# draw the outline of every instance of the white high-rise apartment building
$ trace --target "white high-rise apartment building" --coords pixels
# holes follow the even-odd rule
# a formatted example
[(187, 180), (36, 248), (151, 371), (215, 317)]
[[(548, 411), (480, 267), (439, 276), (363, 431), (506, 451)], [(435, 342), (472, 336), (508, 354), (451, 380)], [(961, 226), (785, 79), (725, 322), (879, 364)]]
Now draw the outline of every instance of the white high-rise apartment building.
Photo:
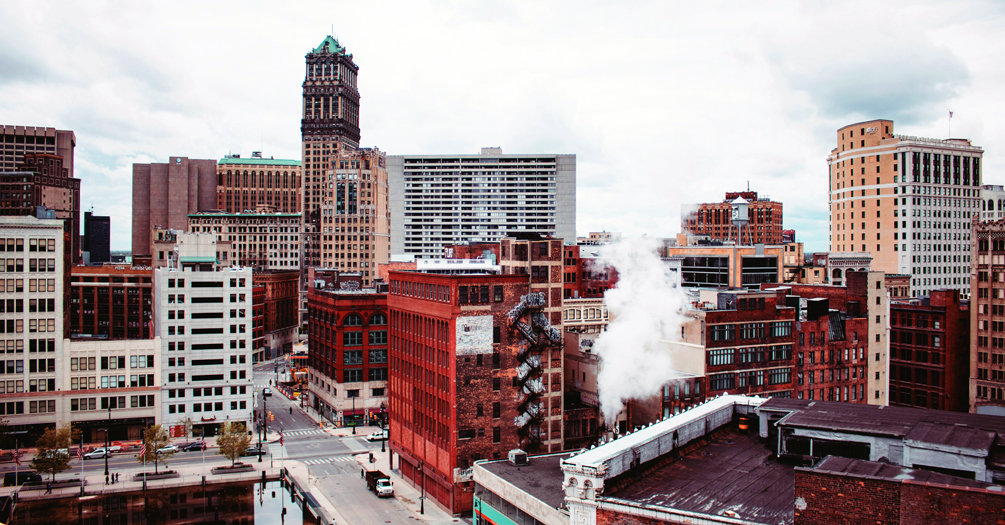
[(400, 214), (391, 220), (391, 253), (412, 255), (417, 259), (443, 257), (443, 246), (465, 242), (496, 242), (507, 236), (524, 233), (537, 233), (563, 239), (570, 244), (576, 243), (576, 156), (571, 154), (547, 154), (507, 155), (499, 148), (482, 148), (480, 155), (407, 155), (386, 157), (390, 192), (390, 209)]
[(972, 145), (969, 139), (930, 139), (893, 134), (893, 122), (889, 120), (873, 120), (843, 127), (837, 131), (837, 146), (829, 156), (830, 252), (868, 252), (873, 256), (871, 269), (889, 274), (910, 274), (912, 296), (924, 296), (937, 289), (955, 289), (968, 297), (970, 290), (970, 238), (971, 218), (981, 211), (981, 161), (984, 149)]
[(254, 389), (252, 377), (252, 295), (253, 277), (251, 268), (229, 268), (212, 271), (193, 271), (201, 266), (197, 260), (186, 266), (187, 257), (183, 252), (179, 257), (181, 268), (158, 268), (154, 275), (155, 297), (154, 310), (155, 332), (161, 339), (162, 423), (174, 427), (190, 426), (196, 435), (204, 428), (208, 437), (214, 435), (222, 422), (240, 422), (252, 429)]

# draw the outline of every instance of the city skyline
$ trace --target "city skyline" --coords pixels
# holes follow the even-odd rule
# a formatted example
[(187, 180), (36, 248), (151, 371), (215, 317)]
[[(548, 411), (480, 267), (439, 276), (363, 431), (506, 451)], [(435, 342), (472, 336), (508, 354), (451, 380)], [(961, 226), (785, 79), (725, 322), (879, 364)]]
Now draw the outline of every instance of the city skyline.
[(386, 32), (338, 20), (366, 19), (369, 9), (349, 4), (311, 8), (312, 18), (230, 4), (199, 6), (204, 16), (157, 6), (123, 9), (112, 3), (97, 7), (2, 7), (0, 107), (11, 124), (72, 129), (78, 137), (75, 176), (83, 181), (81, 207), (112, 217), (112, 250), (129, 249), (131, 163), (161, 162), (170, 155), (218, 159), (231, 152), (298, 160), (303, 57), (332, 31), (359, 66), (361, 147), (375, 146), (391, 155), (476, 154), (482, 146), (524, 153), (577, 154), (577, 232), (620, 231), (627, 235), (670, 236), (679, 231), (680, 203), (711, 201), (726, 191), (750, 188), (786, 204), (786, 229), (795, 229), (807, 252), (827, 250), (827, 163), (835, 129), (877, 117), (896, 121), (898, 133), (946, 139), (948, 110), (953, 109), (952, 133), (984, 148), (985, 184), (998, 184), (1003, 158), (997, 144), (1005, 128), (983, 118), (1000, 104), (993, 96), (1004, 80), (994, 70), (996, 28), (1004, 23), (1003, 11), (989, 2), (881, 6), (868, 4), (817, 5), (794, 11), (781, 4), (725, 11), (713, 7), (597, 4), (569, 9), (569, 4), (500, 4), (478, 7), (400, 4), (385, 6), (380, 21)]

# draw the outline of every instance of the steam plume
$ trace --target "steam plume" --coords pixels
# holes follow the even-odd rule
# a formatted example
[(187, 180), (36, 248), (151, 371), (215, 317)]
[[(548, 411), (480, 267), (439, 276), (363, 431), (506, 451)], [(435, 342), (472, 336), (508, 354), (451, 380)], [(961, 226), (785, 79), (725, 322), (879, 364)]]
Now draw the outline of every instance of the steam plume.
[(680, 311), (686, 300), (682, 289), (672, 287), (674, 280), (666, 264), (659, 257), (657, 251), (660, 241), (648, 238), (632, 238), (602, 247), (600, 252), (601, 262), (618, 271), (618, 281), (616, 287), (605, 292), (605, 300), (611, 319), (606, 331), (597, 338), (594, 347), (602, 361), (598, 380), (598, 392), (601, 410), (608, 425), (612, 424), (628, 399), (652, 397), (668, 380), (681, 375), (673, 370), (670, 354), (660, 349), (659, 340), (679, 340), (680, 329), (684, 320)]

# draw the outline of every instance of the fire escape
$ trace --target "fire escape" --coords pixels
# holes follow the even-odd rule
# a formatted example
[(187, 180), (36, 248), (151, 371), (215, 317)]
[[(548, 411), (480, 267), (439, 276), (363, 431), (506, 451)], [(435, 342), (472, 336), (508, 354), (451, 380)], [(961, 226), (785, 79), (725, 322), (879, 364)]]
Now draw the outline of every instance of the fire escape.
[(535, 292), (521, 297), (521, 301), (508, 313), (509, 324), (522, 335), (517, 356), (519, 364), (516, 368), (518, 388), (517, 401), (518, 416), (513, 419), (520, 438), (520, 447), (525, 451), (532, 452), (540, 449), (541, 437), (541, 423), (547, 413), (548, 407), (546, 402), (542, 399), (546, 391), (542, 370), (545, 357), (542, 357), (546, 350), (561, 342), (561, 332), (550, 324), (546, 314), (542, 310), (546, 304), (544, 292)]

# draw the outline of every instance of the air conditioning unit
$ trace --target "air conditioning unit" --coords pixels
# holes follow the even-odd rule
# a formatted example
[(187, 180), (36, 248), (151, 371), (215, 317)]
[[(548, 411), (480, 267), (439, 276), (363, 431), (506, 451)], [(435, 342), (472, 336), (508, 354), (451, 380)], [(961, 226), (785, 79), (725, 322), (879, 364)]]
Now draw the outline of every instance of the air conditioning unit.
[(520, 449), (514, 449), (508, 452), (508, 460), (511, 465), (516, 466), (526, 466), (528, 463), (528, 458), (527, 453)]

